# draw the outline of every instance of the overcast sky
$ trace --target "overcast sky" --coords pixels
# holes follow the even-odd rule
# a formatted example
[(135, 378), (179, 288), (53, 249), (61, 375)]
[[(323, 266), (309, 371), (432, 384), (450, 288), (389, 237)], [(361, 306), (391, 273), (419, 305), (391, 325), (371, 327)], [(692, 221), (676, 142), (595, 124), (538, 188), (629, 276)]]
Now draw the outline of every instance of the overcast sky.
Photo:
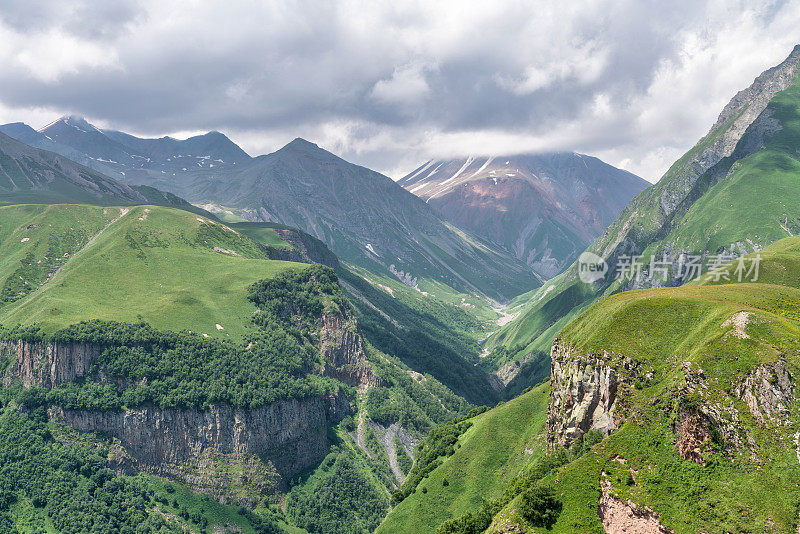
[(571, 150), (591, 154), (654, 181), (711, 126), (727, 101), (762, 71), (782, 61), (800, 40), (800, 2), (760, 1), (500, 1), (292, 1), (43, 0), (0, 0), (0, 123), (22, 121), (39, 128), (63, 114), (81, 115), (98, 125), (149, 136), (182, 136), (214, 129), (222, 131), (253, 155), (270, 152), (300, 135), (342, 156), (398, 178), (429, 158), (534, 151)]

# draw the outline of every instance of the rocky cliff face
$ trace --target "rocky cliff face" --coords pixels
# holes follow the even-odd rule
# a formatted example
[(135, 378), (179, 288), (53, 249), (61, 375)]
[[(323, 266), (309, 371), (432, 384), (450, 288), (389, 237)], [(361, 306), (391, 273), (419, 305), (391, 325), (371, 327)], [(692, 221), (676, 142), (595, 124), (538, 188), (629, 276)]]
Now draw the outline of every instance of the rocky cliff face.
[[(213, 405), (208, 410), (184, 409), (161, 409), (153, 405), (121, 411), (92, 411), (51, 408), (51, 418), (82, 432), (96, 432), (120, 441), (111, 463), (117, 468), (131, 472), (140, 470), (183, 482), (198, 492), (212, 496), (221, 501), (255, 505), (264, 495), (275, 494), (287, 480), (321, 461), (328, 452), (327, 428), (354, 411), (344, 392), (340, 391), (333, 395), (300, 399), (287, 399), (254, 409), (237, 408), (227, 405)], [(18, 380), (26, 387), (34, 386), (52, 388), (90, 374), (92, 364), (102, 353), (104, 346), (91, 344), (17, 341), (0, 342), (0, 359), (8, 363), (2, 375), (4, 385)], [(348, 313), (335, 309), (323, 314), (319, 321), (318, 345), (323, 363), (320, 373), (357, 387), (377, 386), (382, 384), (367, 360), (356, 319)]]
[(791, 424), (787, 416), (794, 396), (793, 387), (787, 367), (786, 361), (781, 359), (773, 364), (762, 364), (733, 388), (733, 394), (744, 401), (752, 414), (761, 425), (786, 425)]
[(192, 480), (188, 467), (213, 454), (230, 455), (235, 458), (259, 458), (285, 480), (323, 459), (329, 449), (326, 434), (328, 425), (337, 422), (349, 412), (349, 404), (342, 393), (328, 397), (283, 400), (251, 410), (222, 405), (213, 405), (206, 411), (191, 409), (160, 409), (156, 407), (146, 407), (126, 410), (121, 412), (50, 409), (53, 419), (80, 431), (101, 433), (119, 440), (137, 468), (151, 473), (178, 479), (191, 484)]
[[(0, 357), (11, 362), (1, 375), (4, 386), (8, 386), (12, 380), (18, 379), (26, 387), (34, 386), (52, 388), (87, 375), (94, 360), (100, 356), (104, 347), (96, 344), (74, 343), (32, 342), (20, 340), (0, 342)], [(346, 313), (324, 313), (320, 323), (320, 351), (325, 363), (323, 374), (353, 386), (378, 387), (383, 383), (374, 372), (364, 353), (362, 341), (355, 318)]]
[(598, 514), (606, 534), (675, 534), (672, 530), (666, 528), (659, 522), (659, 514), (647, 507), (640, 506), (630, 501), (624, 501), (615, 495), (611, 482), (604, 477), (601, 481), (601, 494), (598, 509)]
[(568, 447), (590, 430), (600, 430), (605, 436), (617, 429), (626, 418), (624, 390), (629, 389), (637, 372), (636, 365), (630, 359), (615, 357), (607, 353), (588, 356), (581, 355), (567, 342), (557, 339), (553, 345), (551, 353), (551, 389), (547, 420), (548, 430), (548, 445), (551, 449), (556, 446)]
[(3, 383), (6, 387), (14, 378), (19, 379), (25, 387), (36, 386), (50, 388), (57, 386), (88, 374), (92, 362), (99, 356), (103, 349), (100, 345), (76, 343), (31, 342), (21, 340), (17, 341), (0, 341), (0, 357), (4, 357), (10, 360), (10, 364), (3, 374)]
[[(129, 472), (140, 470), (183, 482), (200, 493), (210, 495), (221, 501), (255, 505), (266, 494), (274, 493), (290, 478), (322, 460), (328, 452), (327, 428), (351, 413), (353, 409), (343, 391), (329, 396), (283, 400), (251, 410), (216, 404), (205, 411), (190, 409), (162, 409), (152, 406), (120, 411), (92, 411), (51, 408), (50, 414), (52, 419), (80, 431), (100, 433), (119, 440), (119, 449), (112, 460), (113, 466)], [(3, 374), (4, 385), (18, 380), (26, 387), (34, 386), (52, 388), (89, 374), (92, 363), (105, 347), (93, 344), (7, 341), (0, 343), (0, 354), (10, 363)], [(367, 386), (381, 383), (366, 360), (357, 327), (338, 315), (325, 315), (321, 349), (326, 361), (325, 374), (355, 385)]]
[(335, 378), (349, 385), (359, 387), (378, 387), (384, 384), (374, 372), (364, 352), (362, 338), (358, 332), (355, 319), (347, 314), (337, 313), (325, 313), (322, 318), (322, 325), (320, 329), (320, 348), (324, 363), (323, 375)]

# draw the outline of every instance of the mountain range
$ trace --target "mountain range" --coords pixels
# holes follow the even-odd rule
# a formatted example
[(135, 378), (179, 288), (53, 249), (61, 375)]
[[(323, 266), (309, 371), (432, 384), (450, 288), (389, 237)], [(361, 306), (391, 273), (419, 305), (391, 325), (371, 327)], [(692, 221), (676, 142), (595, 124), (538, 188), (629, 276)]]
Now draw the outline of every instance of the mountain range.
[[(458, 445), (447, 449), (448, 433), (431, 434), (423, 450), (445, 450), (433, 462), (424, 454), (396, 496), (395, 506), (377, 532), (565, 532), (795, 532), (798, 524), (797, 510), (792, 504), (798, 496), (796, 373), (800, 328), (797, 311), (800, 264), (798, 234), (800, 186), (800, 45), (782, 63), (766, 71), (728, 103), (707, 135), (671, 167), (659, 183), (638, 195), (590, 248), (592, 266), (605, 260), (607, 271), (582, 282), (580, 261), (533, 293), (514, 300), (508, 311), (520, 315), (488, 340), (503, 376), (513, 370), (534, 382), (549, 375), (549, 381), (462, 425), (448, 429)], [(641, 274), (615, 278), (616, 266), (639, 260)], [(704, 268), (687, 279), (680, 260), (699, 258)]]
[(430, 281), (438, 281), (465, 293), (480, 293), (499, 300), (507, 300), (518, 294), (520, 289), (538, 287), (541, 281), (529, 267), (507, 252), (446, 222), (421, 200), (400, 187), (391, 179), (367, 168), (352, 164), (303, 139), (296, 139), (274, 153), (256, 158), (248, 165), (220, 179), (210, 179), (198, 184), (194, 196), (201, 204), (211, 199), (249, 220), (275, 221), (297, 227), (322, 240), (343, 260), (373, 270), (389, 274), (410, 286), (427, 292)]
[(19, 122), (0, 126), (1, 131), (31, 145), (58, 153), (130, 184), (143, 184), (169, 191), (212, 210), (248, 220), (277, 222), (300, 228), (323, 241), (343, 260), (376, 271), (428, 293), (429, 282), (442, 283), (460, 292), (480, 294), (502, 302), (540, 285), (541, 281), (558, 273), (612, 220), (627, 200), (644, 187), (645, 181), (586, 155), (562, 154), (429, 163), (397, 183), (427, 202), (419, 202), (386, 176), (350, 163), (300, 138), (272, 154), (252, 158), (221, 133), (214, 132), (180, 141), (172, 138), (144, 139), (117, 131), (97, 128), (81, 117), (66, 116), (37, 131)]
[(649, 183), (630, 173), (616, 168), (593, 157), (575, 153), (555, 153), (466, 158), (429, 161), (397, 182), (405, 188), (430, 204), (449, 221), (458, 226), (501, 245), (530, 266), (544, 278), (552, 278), (572, 262), (616, 217), (631, 199), (647, 187)]
[(429, 207), (384, 175), (350, 163), (302, 139), (297, 139), (273, 154), (252, 158), (222, 134), (214, 132), (180, 141), (171, 138), (143, 139), (117, 131), (100, 130), (81, 118), (69, 116), (58, 120), (39, 131), (18, 123), (1, 126), (0, 130), (36, 146), (64, 154), (130, 184), (143, 184), (164, 189), (225, 214), (229, 212), (247, 220), (277, 222), (300, 228), (323, 241), (344, 260), (382, 273), (425, 292), (427, 280), (442, 283), (461, 292), (477, 293), (502, 302), (540, 285), (542, 279), (525, 264), (501, 248), (466, 233), (443, 220)]
[(54, 153), (34, 148), (0, 133), (0, 204), (35, 203), (81, 203), (109, 205), (149, 204), (171, 206), (197, 212), (207, 213), (175, 195), (147, 186), (130, 185), (118, 181)]
[(28, 145), (57, 153), (114, 178), (132, 184), (147, 185), (183, 195), (196, 178), (220, 173), (250, 160), (250, 156), (224, 135), (218, 132), (212, 132), (182, 140), (165, 137), (154, 139), (141, 138), (113, 130), (101, 130), (80, 117), (64, 116), (38, 131), (22, 123), (13, 123), (0, 126), (0, 131)]
[[(574, 153), (511, 155), (426, 162), (398, 182), (298, 138), (271, 154), (251, 157), (217, 131), (187, 139), (147, 139), (97, 127), (78, 117), (64, 117), (39, 131), (17, 122), (0, 129), (0, 532), (243, 532), (257, 534), (419, 533), (423, 534), (789, 532), (798, 530), (800, 422), (796, 382), (800, 369), (800, 63), (800, 45), (781, 64), (764, 72), (727, 104), (710, 131), (653, 185), (589, 156)], [(690, 257), (702, 270), (685, 274)]]

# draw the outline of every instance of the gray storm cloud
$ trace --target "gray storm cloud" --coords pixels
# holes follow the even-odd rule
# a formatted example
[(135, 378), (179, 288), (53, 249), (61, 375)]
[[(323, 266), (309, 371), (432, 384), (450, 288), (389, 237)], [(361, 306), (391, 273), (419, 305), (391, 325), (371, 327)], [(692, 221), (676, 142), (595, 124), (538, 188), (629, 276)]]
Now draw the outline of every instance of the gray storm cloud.
[(573, 150), (592, 153), (654, 181), (674, 158), (703, 135), (727, 100), (764, 69), (781, 61), (800, 39), (800, 5), (787, 2), (676, 2), (669, 5), (639, 1), (515, 2), (253, 2), (81, 1), (73, 2), (5, 0), (0, 7), (0, 119), (42, 125), (62, 113), (81, 114), (101, 124), (148, 136), (216, 129), (227, 133), (251, 153), (270, 152), (296, 136), (306, 137), (357, 162), (396, 176), (428, 158), (476, 153), (508, 153), (524, 151)]

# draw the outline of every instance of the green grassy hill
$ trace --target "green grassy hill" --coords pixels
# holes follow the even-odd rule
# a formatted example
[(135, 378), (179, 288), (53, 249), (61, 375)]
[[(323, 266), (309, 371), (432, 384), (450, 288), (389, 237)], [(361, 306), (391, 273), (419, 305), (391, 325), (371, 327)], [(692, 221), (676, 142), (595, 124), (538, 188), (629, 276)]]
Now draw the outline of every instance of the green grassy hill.
[[(798, 419), (797, 407), (790, 404), (787, 411), (760, 419), (750, 407), (754, 403), (739, 389), (744, 380), (762, 365), (768, 369), (784, 359), (792, 378), (800, 371), (800, 237), (782, 240), (762, 252), (761, 275), (757, 283), (726, 283), (708, 275), (684, 287), (633, 291), (611, 296), (591, 308), (561, 332), (560, 338), (572, 345), (577, 354), (599, 359), (603, 353), (629, 357), (649, 375), (626, 393), (628, 418), (622, 427), (580, 459), (545, 479), (562, 499), (563, 511), (552, 532), (603, 532), (596, 505), (604, 482), (621, 498), (655, 510), (665, 526), (677, 532), (769, 531), (793, 532), (798, 522), (800, 471), (794, 440)], [(687, 413), (700, 414), (713, 440), (701, 446), (702, 462), (682, 458), (675, 443), (680, 439), (676, 430)], [(495, 525), (521, 521), (518, 499), (496, 518)], [(779, 375), (773, 373), (763, 379), (774, 387)], [(686, 389), (696, 379), (700, 386)], [(729, 265), (726, 269), (731, 274), (736, 265)]]
[(0, 208), (0, 279), (2, 283), (0, 322), (7, 324), (37, 324), (51, 332), (88, 318), (134, 322), (141, 318), (157, 328), (175, 330), (185, 329), (214, 336), (239, 336), (244, 332), (253, 310), (245, 289), (256, 281), (302, 264), (268, 260), (256, 242), (217, 222), (188, 212), (153, 206), (140, 206), (129, 208), (74, 205), (20, 205)]
[[(560, 333), (561, 341), (570, 343), (576, 353), (596, 361), (604, 354), (631, 358), (642, 371), (634, 388), (625, 391), (627, 423), (583, 457), (545, 478), (563, 501), (563, 511), (552, 532), (603, 532), (597, 509), (602, 484), (608, 483), (618, 497), (655, 510), (664, 525), (676, 532), (768, 531), (793, 532), (798, 520), (800, 470), (794, 438), (798, 421), (797, 408), (790, 404), (787, 411), (760, 420), (750, 406), (754, 403), (740, 390), (742, 382), (762, 365), (768, 369), (785, 360), (790, 377), (797, 376), (800, 366), (800, 238), (788, 238), (764, 250), (758, 283), (728, 283), (709, 274), (684, 287), (631, 291), (609, 297), (589, 309)], [(682, 457), (676, 444), (681, 438), (677, 429), (687, 414), (698, 414), (712, 439), (701, 446), (702, 462)], [(522, 522), (519, 498), (495, 518), (495, 525)], [(774, 387), (778, 375), (763, 378)], [(733, 275), (735, 263), (724, 269)], [(696, 379), (699, 387), (686, 387)]]
[[(275, 358), (254, 369), (240, 340), (245, 332), (257, 335), (260, 327), (252, 319), (255, 308), (247, 288), (256, 282), (309, 266), (304, 264), (268, 260), (263, 246), (214, 220), (185, 211), (157, 206), (113, 207), (62, 205), (13, 205), (0, 208), (0, 321), (7, 328), (17, 324), (41, 326), (47, 336), (84, 320), (97, 319), (122, 322), (106, 324), (107, 331), (143, 328), (163, 341), (174, 335), (189, 342), (172, 355), (191, 359), (192, 364), (182, 370), (198, 369), (206, 360), (230, 351), (242, 351), (234, 357), (239, 382), (226, 375), (225, 364), (212, 365), (199, 382), (208, 392), (215, 372), (221, 380), (216, 384), (237, 387), (249, 369), (272, 376), (279, 384), (261, 385), (260, 394), (280, 391), (299, 374), (278, 377), (277, 368), (299, 355), (288, 345), (278, 345)], [(0, 387), (0, 457), (5, 467), (0, 494), (0, 532), (78, 532), (105, 529), (124, 531), (140, 526), (148, 531), (179, 532), (188, 531), (303, 532), (287, 525), (283, 510), (260, 504), (255, 510), (225, 505), (191, 492), (188, 487), (145, 474), (115, 473), (107, 468), (121, 450), (119, 442), (100, 436), (79, 433), (52, 421), (44, 400), (35, 401), (37, 390), (24, 390), (12, 382), (9, 387)], [(168, 394), (191, 389), (191, 380), (176, 371), (165, 379), (184, 381), (178, 385), (158, 387)], [(214, 337), (233, 337), (234, 343), (222, 344), (210, 339), (166, 332), (187, 329)], [(84, 405), (86, 409), (118, 410), (121, 406), (104, 403), (117, 394), (106, 388), (103, 402)], [(98, 390), (92, 379), (66, 385), (71, 391)], [(164, 352), (150, 362), (169, 366), (169, 356)], [(124, 324), (145, 320), (159, 330)], [(94, 328), (102, 334), (103, 323), (71, 329)], [(158, 382), (157, 374), (149, 373), (149, 385)], [(10, 360), (2, 358), (0, 365), (4, 371)]]
[(292, 229), (289, 227), (276, 223), (254, 222), (241, 222), (237, 223), (231, 223), (227, 225), (258, 242), (266, 246), (292, 248), (291, 244), (283, 240), (276, 230), (283, 229)]

